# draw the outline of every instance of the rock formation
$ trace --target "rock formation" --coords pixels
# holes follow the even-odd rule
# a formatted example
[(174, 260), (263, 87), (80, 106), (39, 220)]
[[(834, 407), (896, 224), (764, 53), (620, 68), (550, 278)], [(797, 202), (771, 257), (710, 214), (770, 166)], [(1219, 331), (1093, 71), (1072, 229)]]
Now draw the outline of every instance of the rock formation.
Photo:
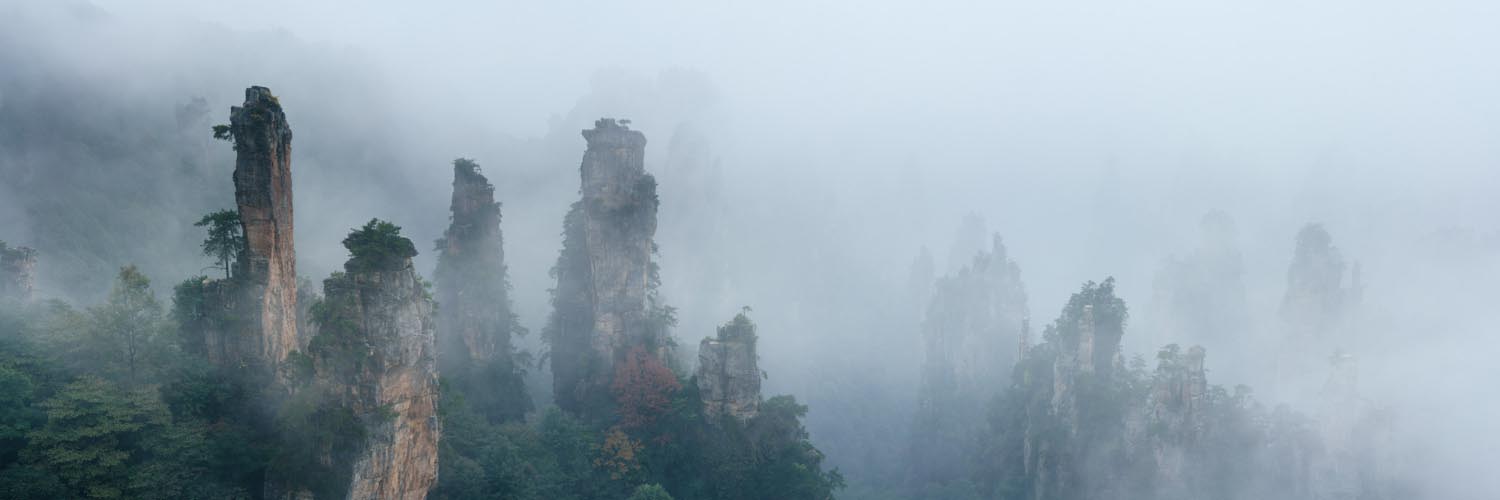
[(553, 298), (554, 311), (545, 334), (551, 349), (556, 404), (568, 411), (588, 412), (608, 405), (609, 387), (615, 364), (637, 347), (660, 360), (668, 360), (667, 316), (658, 314), (654, 303), (655, 267), (652, 261), (658, 204), (655, 179), (644, 170), (645, 136), (612, 119), (600, 119), (593, 129), (582, 131), (588, 145), (581, 166), (581, 200), (574, 204), (565, 220), (564, 245), (554, 272), (558, 281)]
[(20, 301), (30, 301), (34, 288), (34, 271), (36, 263), (36, 253), (33, 249), (26, 247), (10, 247), (4, 242), (0, 240), (0, 299), (10, 299)]
[(285, 361), (289, 353), (303, 348), (306, 343), (298, 328), (298, 293), (293, 235), (290, 147), (292, 135), (278, 100), (265, 87), (249, 87), (244, 105), (231, 107), (231, 125), (216, 127), (216, 137), (232, 140), (237, 157), (233, 176), (237, 207), (245, 243), (230, 279), (207, 281), (201, 284), (206, 313), (189, 329), (203, 332), (197, 345), (210, 360), (222, 366), (276, 369)]
[(989, 251), (981, 251), (956, 273), (938, 280), (923, 323), (923, 336), (926, 348), (925, 377), (950, 379), (958, 393), (989, 388), (1008, 378), (1010, 369), (1014, 362), (1014, 346), (1021, 340), (1021, 329), (1027, 318), (1027, 300), (1018, 265), (1008, 258), (1008, 252), (999, 236), (994, 234)]
[(1016, 380), (1000, 410), (1001, 421), (991, 423), (1001, 434), (1003, 470), (996, 474), (996, 480), (1008, 482), (1026, 493), (1018, 498), (1046, 499), (1061, 498), (1116, 498), (1125, 496), (1119, 488), (1117, 472), (1095, 463), (1122, 449), (1128, 401), (1121, 401), (1115, 392), (1125, 370), (1118, 351), (1127, 313), (1124, 302), (1115, 296), (1113, 278), (1098, 284), (1090, 282), (1073, 295), (1056, 321), (1045, 329), (1042, 343), (1028, 349), (1019, 363)]
[(716, 337), (705, 338), (700, 342), (699, 357), (696, 379), (705, 414), (712, 419), (727, 415), (743, 421), (753, 417), (758, 413), (761, 396), (761, 384), (762, 374), (758, 366), (755, 326), (742, 312), (730, 322), (718, 328)]
[(989, 251), (980, 251), (966, 266), (936, 282), (922, 326), (925, 356), (909, 455), (911, 480), (917, 484), (940, 483), (963, 479), (959, 473), (973, 440), (965, 437), (966, 429), (980, 428), (986, 403), (1004, 387), (1015, 362), (1015, 346), (1022, 341), (1027, 319), (1027, 300), (1017, 264), (1009, 258), (1000, 236), (994, 235)]
[(283, 361), (289, 352), (301, 348), (296, 325), (297, 292), (293, 222), (291, 155), (292, 134), (278, 99), (267, 88), (255, 86), (246, 90), (246, 100), (242, 106), (232, 107), (230, 130), (237, 156), (233, 177), (237, 204), (244, 231), (246, 246), (239, 263), (249, 296), (261, 299), (257, 316), (259, 325), (258, 354), (263, 361), (274, 365)]
[(1285, 397), (1306, 398), (1316, 392), (1316, 382), (1325, 367), (1324, 359), (1336, 352), (1359, 353), (1359, 339), (1353, 335), (1353, 315), (1362, 292), (1358, 264), (1354, 267), (1349, 284), (1345, 282), (1346, 262), (1327, 231), (1321, 224), (1308, 224), (1297, 233), (1295, 252), (1287, 274), (1287, 285), (1280, 312), (1284, 333), (1275, 352), (1276, 376), (1272, 391)]
[(459, 389), (470, 403), (493, 420), (521, 419), (531, 406), (515, 356), (512, 334), (525, 334), (513, 312), (509, 298), (500, 219), (500, 205), (494, 201), (494, 188), (471, 159), (454, 160), (454, 175), (450, 226), (437, 244), (440, 253), (436, 276), (437, 298), (440, 305), (438, 323), (438, 362), (445, 377)]
[(374, 221), (345, 240), (355, 257), (345, 264), (345, 270), (324, 281), (325, 298), (319, 313), (319, 331), (308, 347), (318, 383), (363, 425), (363, 441), (354, 445), (351, 456), (332, 456), (331, 462), (350, 467), (346, 499), (423, 499), (436, 480), (440, 426), (437, 412), (438, 384), (432, 303), (410, 261), (416, 250), (391, 224)]
[(1351, 290), (1345, 288), (1343, 281), (1346, 264), (1338, 248), (1333, 245), (1331, 235), (1319, 224), (1308, 224), (1301, 229), (1296, 238), (1296, 248), (1287, 275), (1287, 286), (1280, 313), (1294, 339), (1305, 340), (1333, 335), (1343, 324), (1346, 310), (1350, 307)]
[(1208, 385), (1204, 364), (1206, 350), (1195, 345), (1183, 356), (1176, 344), (1167, 346), (1158, 356), (1159, 362), (1150, 390), (1149, 399), (1144, 408), (1145, 414), (1131, 441), (1142, 447), (1154, 460), (1155, 469), (1154, 488), (1166, 498), (1180, 498), (1187, 494), (1188, 469), (1192, 466), (1190, 453), (1197, 450), (1204, 436), (1208, 409)]

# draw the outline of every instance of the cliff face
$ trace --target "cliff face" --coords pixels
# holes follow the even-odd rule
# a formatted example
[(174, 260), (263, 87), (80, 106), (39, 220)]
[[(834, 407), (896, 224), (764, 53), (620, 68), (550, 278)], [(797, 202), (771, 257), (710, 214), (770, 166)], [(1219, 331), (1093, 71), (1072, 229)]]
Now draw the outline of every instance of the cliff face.
[(26, 247), (8, 247), (5, 242), (0, 241), (0, 299), (8, 299), (22, 301), (27, 301), (31, 299), (34, 287), (34, 270), (36, 263), (36, 253), (33, 249)]
[[(368, 269), (353, 269), (324, 281), (328, 319), (323, 325), (312, 349), (320, 383), (326, 384), (365, 427), (364, 439), (348, 464), (352, 470), (347, 499), (423, 499), (436, 480), (440, 426), (437, 414), (438, 388), (431, 303), (408, 258), (397, 266)], [(342, 349), (324, 346), (341, 345)]]
[(291, 351), (302, 348), (304, 342), (298, 331), (296, 258), (294, 250), (290, 152), (292, 134), (278, 100), (265, 87), (249, 87), (244, 105), (232, 107), (228, 137), (233, 140), (237, 156), (233, 178), (245, 244), (232, 279), (206, 285), (207, 299), (218, 312), (214, 317), (233, 319), (204, 326), (204, 345), (210, 359), (224, 365), (279, 366)]
[(291, 133), (278, 99), (265, 87), (251, 87), (246, 90), (246, 100), (242, 106), (231, 108), (231, 129), (237, 154), (234, 178), (237, 203), (247, 245), (239, 263), (254, 294), (261, 297), (259, 320), (261, 330), (259, 352), (263, 359), (273, 363), (281, 363), (288, 353), (300, 346), (296, 325), (296, 300), (297, 296), (293, 218), (291, 163)]
[(717, 336), (713, 338), (705, 338), (700, 342), (698, 367), (696, 373), (696, 381), (706, 416), (712, 419), (727, 415), (742, 421), (752, 418), (758, 413), (761, 400), (761, 384), (762, 374), (758, 366), (755, 327), (744, 314), (740, 314), (731, 322), (719, 328)]
[(588, 145), (581, 166), (581, 200), (574, 205), (565, 222), (564, 248), (554, 271), (559, 282), (554, 293), (554, 314), (546, 333), (552, 348), (555, 396), (559, 406), (571, 411), (580, 411), (606, 399), (615, 364), (637, 347), (663, 361), (667, 358), (665, 329), (654, 326), (649, 309), (654, 276), (652, 260), (658, 203), (654, 178), (643, 170), (645, 136), (611, 119), (600, 119), (591, 130), (582, 131)]
[(493, 420), (521, 419), (531, 406), (515, 357), (512, 334), (524, 334), (511, 308), (500, 224), (500, 205), (494, 201), (494, 188), (480, 172), (477, 164), (470, 160), (455, 160), (450, 226), (437, 244), (440, 253), (436, 276), (439, 308), (438, 329), (438, 358), (441, 370), (470, 403)]

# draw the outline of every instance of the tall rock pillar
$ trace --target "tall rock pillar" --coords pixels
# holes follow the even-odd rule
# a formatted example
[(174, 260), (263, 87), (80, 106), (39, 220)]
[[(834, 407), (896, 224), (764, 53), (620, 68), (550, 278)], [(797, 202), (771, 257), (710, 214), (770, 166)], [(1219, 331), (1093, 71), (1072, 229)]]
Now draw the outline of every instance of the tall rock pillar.
[(293, 224), (291, 161), (291, 132), (278, 99), (265, 87), (254, 86), (247, 89), (244, 105), (232, 107), (230, 130), (237, 155), (233, 176), (237, 205), (247, 245), (238, 262), (240, 276), (244, 279), (243, 290), (253, 304), (250, 312), (251, 320), (257, 323), (259, 338), (247, 345), (241, 345), (271, 367), (284, 361), (288, 353), (300, 347), (297, 325), (297, 294)]
[(667, 345), (664, 328), (652, 327), (649, 308), (654, 278), (652, 259), (658, 207), (655, 179), (644, 170), (645, 135), (611, 119), (600, 119), (593, 129), (582, 131), (588, 145), (581, 166), (581, 200), (573, 206), (565, 222), (565, 243), (555, 271), (559, 283), (554, 292), (554, 313), (546, 333), (551, 346), (556, 402), (565, 409), (578, 412), (606, 400), (615, 364), (636, 347), (665, 360)]
[(440, 252), (436, 275), (436, 292), (440, 305), (438, 323), (438, 358), (441, 370), (448, 381), (463, 394), (468, 402), (492, 420), (519, 420), (532, 407), (516, 360), (511, 336), (524, 334), (511, 307), (504, 257), (500, 205), (494, 199), (494, 188), (471, 159), (455, 160), (450, 226), (436, 246)]

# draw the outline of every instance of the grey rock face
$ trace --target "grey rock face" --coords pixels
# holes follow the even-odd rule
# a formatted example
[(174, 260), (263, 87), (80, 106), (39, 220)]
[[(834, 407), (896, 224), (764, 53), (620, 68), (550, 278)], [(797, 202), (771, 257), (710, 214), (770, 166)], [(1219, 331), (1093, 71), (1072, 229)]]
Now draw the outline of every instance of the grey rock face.
[(440, 306), (438, 313), (438, 363), (451, 388), (464, 396), (472, 408), (494, 420), (520, 420), (532, 408), (511, 339), (525, 333), (512, 309), (508, 291), (507, 269), (504, 258), (500, 204), (495, 201), (494, 188), (471, 159), (454, 160), (454, 175), (450, 225), (436, 245), (440, 253), (436, 273), (436, 292)]
[(442, 326), (441, 334), (452, 339), (455, 349), (476, 362), (492, 359), (504, 344), (508, 350), (509, 330), (501, 331), (501, 323), (509, 319), (503, 317), (502, 303), (505, 299), (503, 276), (504, 270), (499, 206), (494, 199), (494, 188), (471, 161), (456, 161), (451, 206), (451, 223), (440, 243), (441, 256), (438, 271)]
[(637, 347), (663, 360), (668, 358), (664, 328), (653, 327), (647, 319), (653, 274), (652, 258), (658, 206), (655, 179), (644, 170), (644, 135), (610, 119), (600, 119), (593, 129), (582, 131), (588, 145), (581, 166), (581, 200), (575, 204), (566, 221), (564, 248), (556, 269), (558, 284), (554, 294), (554, 315), (547, 331), (552, 350), (555, 398), (560, 407), (570, 411), (581, 411), (607, 400), (615, 365)]
[(755, 339), (717, 339), (705, 338), (700, 342), (698, 367), (696, 380), (706, 415), (712, 419), (727, 415), (742, 420), (754, 417), (758, 412), (761, 395), (761, 373), (758, 367)]

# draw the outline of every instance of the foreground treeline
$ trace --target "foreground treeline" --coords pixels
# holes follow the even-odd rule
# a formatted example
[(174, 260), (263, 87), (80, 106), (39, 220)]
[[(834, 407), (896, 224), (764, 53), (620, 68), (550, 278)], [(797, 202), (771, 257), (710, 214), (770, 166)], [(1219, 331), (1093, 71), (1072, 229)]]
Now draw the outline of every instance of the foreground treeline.
[[(255, 387), (260, 383), (220, 370), (187, 347), (193, 340), (178, 328), (188, 311), (163, 306), (146, 279), (132, 268), (122, 270), (107, 302), (80, 310), (58, 300), (29, 304), (7, 301), (0, 309), (0, 461), (0, 498), (261, 498), (267, 474), (283, 474), (320, 497), (342, 498), (340, 474), (322, 459), (322, 450), (358, 443), (367, 431), (361, 417), (338, 405), (301, 397), (280, 401)], [(798, 419), (808, 410), (788, 396), (769, 398), (749, 420), (707, 418), (693, 379), (666, 372), (667, 399), (645, 401), (635, 422), (604, 426), (549, 407), (529, 420), (492, 420), (447, 382), (442, 386), (439, 477), (432, 494), (435, 498), (577, 499), (630, 497), (638, 489), (647, 494), (670, 491), (680, 498), (825, 498), (838, 479), (818, 472), (820, 456), (807, 442)]]
[[(343, 237), (349, 260), (318, 286), (296, 273), (291, 186), (291, 129), (278, 99), (263, 87), (253, 87), (212, 135), (234, 146), (234, 208), (207, 214), (196, 224), (204, 231), (203, 256), (219, 272), (191, 277), (164, 291), (133, 267), (122, 268), (106, 301), (89, 307), (33, 298), (36, 251), (0, 245), (0, 487), (0, 498), (637, 499), (828, 499), (843, 483), (839, 473), (826, 470), (800, 421), (808, 410), (789, 396), (761, 397), (756, 326), (743, 311), (701, 341), (696, 364), (681, 358), (674, 334), (675, 310), (660, 300), (653, 237), (656, 225), (655, 181), (643, 168), (645, 137), (608, 118), (583, 133), (588, 145), (581, 168), (581, 198), (563, 223), (564, 247), (555, 268), (554, 311), (541, 334), (547, 351), (534, 355), (516, 348), (515, 337), (528, 334), (511, 309), (499, 209), (492, 187), (473, 160), (455, 160), (450, 227), (436, 244), (440, 265), (428, 283), (412, 267), (419, 248), (393, 223), (374, 219)], [(545, 366), (553, 373), (555, 406), (536, 408), (524, 381)]]

